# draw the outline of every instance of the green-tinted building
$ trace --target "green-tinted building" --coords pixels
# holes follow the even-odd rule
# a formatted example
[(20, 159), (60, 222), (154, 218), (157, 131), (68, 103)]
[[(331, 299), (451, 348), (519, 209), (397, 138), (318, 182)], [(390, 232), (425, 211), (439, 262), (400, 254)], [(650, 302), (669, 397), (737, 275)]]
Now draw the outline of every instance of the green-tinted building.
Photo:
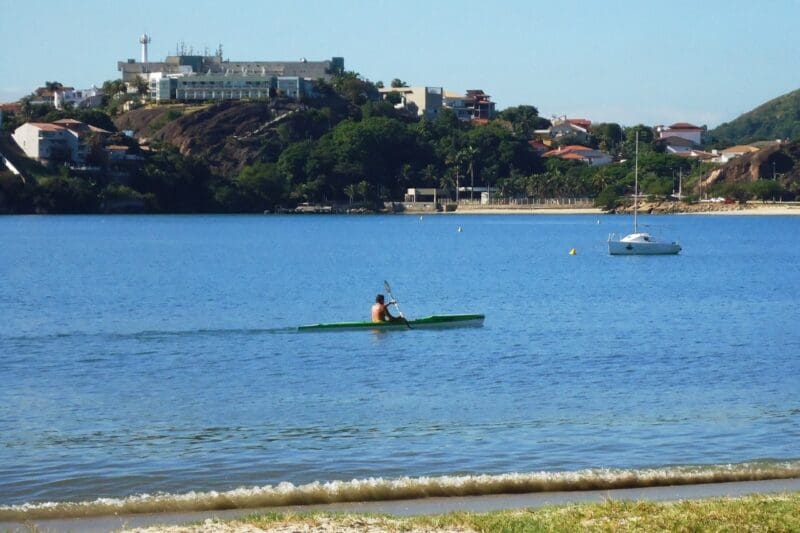
[(221, 49), (216, 55), (206, 56), (183, 54), (168, 57), (162, 62), (138, 62), (132, 59), (118, 63), (118, 70), (122, 72), (122, 81), (131, 84), (140, 76), (149, 82), (151, 98), (156, 101), (195, 101), (241, 99), (266, 99), (279, 95), (298, 99), (307, 96), (313, 96), (313, 82), (318, 79), (329, 81), (336, 74), (344, 71), (344, 58), (338, 57), (322, 61), (242, 61), (223, 60)]

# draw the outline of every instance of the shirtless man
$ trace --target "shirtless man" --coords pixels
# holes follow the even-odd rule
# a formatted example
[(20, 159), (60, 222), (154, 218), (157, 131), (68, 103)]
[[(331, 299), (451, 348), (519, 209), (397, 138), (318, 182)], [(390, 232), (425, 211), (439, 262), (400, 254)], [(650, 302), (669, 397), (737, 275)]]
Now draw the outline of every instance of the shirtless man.
[(384, 302), (384, 297), (382, 294), (378, 294), (375, 299), (375, 302), (371, 309), (371, 317), (373, 322), (395, 321), (404, 320), (402, 317), (394, 317), (389, 311), (387, 306)]

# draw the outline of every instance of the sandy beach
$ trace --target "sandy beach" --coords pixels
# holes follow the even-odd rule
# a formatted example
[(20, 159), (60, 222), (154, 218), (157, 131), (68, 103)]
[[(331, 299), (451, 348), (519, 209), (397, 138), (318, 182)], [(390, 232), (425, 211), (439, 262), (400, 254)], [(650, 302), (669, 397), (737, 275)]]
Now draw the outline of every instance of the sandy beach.
[[(662, 208), (662, 204), (643, 204), (640, 208), (639, 213), (690, 215), (716, 215), (728, 216), (732, 215), (763, 216), (775, 216), (800, 215), (800, 203), (749, 203), (744, 205), (730, 204), (703, 203), (677, 206), (672, 205), (668, 208)], [(528, 215), (593, 215), (597, 216), (610, 214), (599, 208), (591, 207), (562, 207), (500, 206), (460, 206), (456, 211), (436, 214), (468, 214), (481, 215), (490, 214), (499, 215), (521, 214)]]
[(694, 212), (678, 213), (679, 214), (693, 214), (724, 215), (742, 215), (773, 216), (800, 215), (800, 205), (796, 204), (757, 204), (747, 204), (743, 207), (737, 206), (731, 209), (707, 210)]

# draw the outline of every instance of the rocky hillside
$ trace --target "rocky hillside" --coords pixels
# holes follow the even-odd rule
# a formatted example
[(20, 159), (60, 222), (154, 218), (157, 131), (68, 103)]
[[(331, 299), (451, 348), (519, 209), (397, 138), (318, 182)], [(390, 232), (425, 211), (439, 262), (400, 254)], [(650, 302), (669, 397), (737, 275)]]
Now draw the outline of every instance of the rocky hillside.
[(712, 171), (704, 177), (701, 186), (705, 188), (721, 182), (752, 182), (761, 179), (770, 179), (774, 176), (784, 189), (791, 189), (791, 185), (800, 183), (800, 141), (779, 144), (774, 143), (767, 146), (758, 151), (735, 158), (718, 169)]
[(275, 128), (294, 114), (307, 108), (302, 104), (284, 101), (273, 101), (269, 103), (227, 101), (217, 104), (191, 107), (183, 105), (150, 107), (133, 110), (115, 119), (115, 124), (119, 130), (132, 130), (139, 140), (152, 140), (174, 145), (184, 155), (202, 158), (208, 163), (214, 173), (226, 177), (233, 177), (246, 165), (251, 164), (260, 158), (269, 145), (268, 138), (275, 135)]
[(745, 144), (761, 140), (800, 140), (800, 89), (769, 101), (729, 122), (709, 131), (709, 136), (714, 144), (722, 147), (740, 144)]

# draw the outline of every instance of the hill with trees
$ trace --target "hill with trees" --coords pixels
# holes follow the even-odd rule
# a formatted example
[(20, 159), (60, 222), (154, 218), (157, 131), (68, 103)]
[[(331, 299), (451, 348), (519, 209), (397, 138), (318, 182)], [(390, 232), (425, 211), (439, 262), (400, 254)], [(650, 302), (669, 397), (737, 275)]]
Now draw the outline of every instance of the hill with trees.
[[(48, 122), (73, 117), (112, 132), (110, 140), (133, 156), (122, 161), (105, 156), (101, 149), (85, 167), (29, 165), (27, 182), (0, 169), (0, 212), (24, 213), (99, 212), (129, 211), (163, 213), (220, 212), (258, 212), (293, 207), (304, 202), (381, 209), (386, 201), (401, 201), (408, 187), (439, 188), (441, 199), (455, 199), (458, 187), (492, 187), (496, 198), (525, 200), (571, 197), (594, 197), (596, 205), (613, 210), (633, 191), (635, 139), (638, 132), (640, 192), (668, 199), (680, 181), (690, 200), (701, 193), (752, 198), (766, 195), (749, 177), (761, 182), (771, 171), (778, 174), (769, 193), (787, 199), (797, 196), (797, 149), (785, 144), (751, 164), (734, 161), (723, 167), (668, 153), (648, 125), (624, 128), (614, 123), (592, 125), (587, 145), (610, 152), (616, 163), (594, 167), (579, 161), (540, 156), (530, 143), (533, 132), (550, 126), (533, 105), (506, 108), (492, 121), (477, 123), (460, 121), (448, 108), (429, 121), (379, 98), (378, 86), (348, 71), (327, 82), (317, 81), (318, 97), (299, 101), (279, 97), (263, 100), (186, 104), (149, 104), (123, 113), (121, 102), (132, 95), (114, 92), (103, 110), (56, 110), (44, 105), (24, 106), (21, 114), (3, 124), (0, 140), (11, 143), (10, 132), (25, 121)], [(555, 139), (555, 145), (574, 143), (572, 138)], [(398, 78), (391, 85), (403, 86)]]
[(716, 147), (725, 147), (733, 145), (744, 144), (765, 140), (800, 140), (800, 89), (799, 89), (769, 101), (742, 115), (730, 122), (722, 124), (708, 132), (712, 144)]

